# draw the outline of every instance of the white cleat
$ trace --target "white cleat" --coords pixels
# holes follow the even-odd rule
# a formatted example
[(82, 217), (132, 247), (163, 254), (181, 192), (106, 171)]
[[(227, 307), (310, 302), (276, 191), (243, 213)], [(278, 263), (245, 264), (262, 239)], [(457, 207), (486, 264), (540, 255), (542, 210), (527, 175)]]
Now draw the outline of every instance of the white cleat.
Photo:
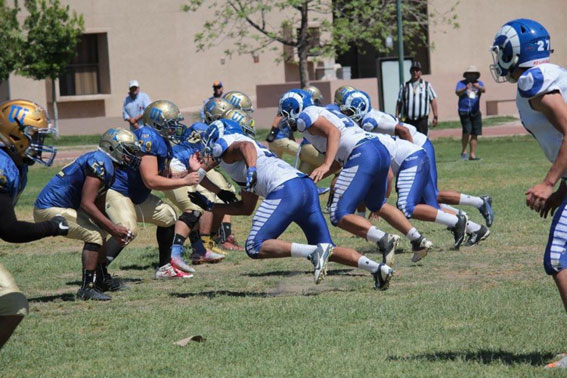
[(421, 235), (420, 238), (411, 242), (412, 246), (413, 255), (411, 261), (415, 263), (419, 261), (425, 257), (433, 246), (433, 243)]
[(319, 284), (324, 278), (326, 274), (328, 260), (332, 254), (334, 248), (332, 244), (326, 243), (319, 243), (316, 250), (311, 254), (310, 259), (314, 266), (314, 278), (315, 284)]

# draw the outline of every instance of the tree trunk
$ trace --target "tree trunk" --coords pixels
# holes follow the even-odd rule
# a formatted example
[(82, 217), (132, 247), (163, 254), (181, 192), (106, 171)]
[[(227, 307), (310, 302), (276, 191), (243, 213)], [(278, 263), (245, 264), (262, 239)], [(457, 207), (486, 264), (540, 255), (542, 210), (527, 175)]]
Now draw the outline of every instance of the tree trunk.
[(54, 123), (55, 133), (55, 137), (59, 139), (60, 132), (59, 134), (58, 117), (58, 113), (56, 95), (56, 79), (51, 79), (52, 85), (52, 91), (53, 111)]
[(308, 56), (309, 45), (308, 22), (308, 5), (306, 1), (302, 4), (301, 11), (301, 21), (300, 28), (299, 39), (297, 47), (299, 60), (299, 67), (300, 85), (302, 89), (309, 84), (308, 61), (307, 62)]

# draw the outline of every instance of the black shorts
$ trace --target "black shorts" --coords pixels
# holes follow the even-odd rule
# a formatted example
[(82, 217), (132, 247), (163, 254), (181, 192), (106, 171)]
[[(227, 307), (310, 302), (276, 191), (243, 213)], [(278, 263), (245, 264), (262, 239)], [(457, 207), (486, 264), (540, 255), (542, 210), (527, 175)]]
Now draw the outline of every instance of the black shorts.
[(482, 135), (482, 121), (481, 112), (473, 113), (464, 112), (460, 112), (459, 115), (464, 134), (478, 135)]

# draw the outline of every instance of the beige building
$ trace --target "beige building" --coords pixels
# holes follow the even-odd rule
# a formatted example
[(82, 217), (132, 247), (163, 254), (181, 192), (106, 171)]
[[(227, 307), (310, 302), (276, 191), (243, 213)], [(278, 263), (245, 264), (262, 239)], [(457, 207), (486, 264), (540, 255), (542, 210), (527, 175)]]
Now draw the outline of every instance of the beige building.
[[(78, 49), (77, 58), (57, 84), (61, 134), (91, 134), (100, 132), (113, 125), (127, 125), (121, 119), (122, 104), (127, 93), (128, 80), (137, 79), (141, 87), (152, 99), (171, 99), (192, 119), (212, 92), (212, 82), (220, 79), (226, 90), (241, 90), (249, 94), (260, 109), (254, 114), (259, 127), (268, 127), (280, 94), (286, 89), (296, 86), (297, 72), (294, 63), (276, 63), (280, 51), (266, 51), (255, 56), (247, 55), (225, 57), (223, 51), (234, 42), (225, 39), (220, 45), (205, 52), (196, 52), (193, 36), (201, 29), (203, 21), (213, 19), (212, 11), (204, 8), (197, 13), (181, 12), (182, 0), (153, 1), (147, 0), (63, 0), (85, 18), (85, 35)], [(561, 0), (531, 1), (523, 0), (468, 0), (459, 2), (456, 9), (460, 28), (453, 29), (439, 22), (431, 21), (429, 25), (429, 42), (435, 48), (424, 51), (430, 73), (424, 77), (432, 83), (439, 97), (440, 120), (457, 119), (457, 98), (454, 93), (455, 85), (468, 65), (473, 64), (479, 67), (487, 89), (482, 102), (482, 112), (492, 114), (514, 114), (514, 86), (494, 83), (488, 70), (491, 59), (488, 49), (498, 28), (508, 20), (521, 17), (533, 18), (544, 24), (552, 36), (551, 42), (554, 49), (553, 62), (562, 65), (567, 64), (567, 50), (559, 41), (567, 29), (564, 20), (567, 13), (567, 1)], [(31, 80), (14, 75), (0, 86), (0, 99), (15, 98), (32, 99), (51, 108), (50, 83)], [(368, 91), (372, 97), (374, 105), (378, 107), (381, 81), (371, 69), (357, 79), (315, 81), (329, 100), (335, 88), (348, 83)], [(310, 63), (311, 78), (316, 79), (334, 72), (333, 60)], [(429, 9), (441, 14), (450, 8), (454, 1), (428, 0)], [(270, 23), (276, 26), (282, 21), (276, 16)], [(406, 51), (406, 58), (413, 58), (412, 51)], [(379, 61), (375, 56), (371, 63)]]

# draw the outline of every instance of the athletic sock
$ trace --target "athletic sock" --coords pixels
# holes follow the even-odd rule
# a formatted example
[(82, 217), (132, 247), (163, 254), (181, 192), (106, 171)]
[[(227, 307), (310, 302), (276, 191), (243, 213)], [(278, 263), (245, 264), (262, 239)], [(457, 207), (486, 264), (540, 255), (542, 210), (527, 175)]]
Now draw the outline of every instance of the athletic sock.
[(98, 282), (102, 282), (103, 281), (107, 278), (111, 278), (111, 276), (108, 272), (107, 268), (107, 264), (99, 263), (96, 268), (96, 279)]
[(374, 226), (371, 226), (367, 233), (366, 239), (371, 242), (375, 243), (382, 239), (386, 234), (386, 233), (378, 229)]
[(458, 213), (460, 210), (464, 215), (465, 213), (463, 211), (450, 205), (446, 204), (439, 204), (442, 209), (444, 209), (452, 211), (456, 213)]
[(183, 236), (176, 233), (173, 239), (173, 242), (171, 248), (171, 258), (176, 258), (174, 257), (181, 258), (183, 251), (183, 245), (186, 239), (187, 238)]
[(371, 273), (375, 273), (379, 268), (379, 263), (375, 262), (376, 261), (371, 260), (364, 256), (361, 256), (358, 261), (358, 268), (361, 269), (368, 271)]
[(445, 225), (451, 228), (456, 226), (455, 225), (457, 224), (458, 220), (457, 216), (452, 214), (446, 213), (440, 210), (438, 210), (437, 215), (435, 221), (435, 223), (437, 223)]
[(412, 227), (406, 235), (407, 238), (411, 241), (418, 240), (421, 236), (421, 235), (418, 230), (414, 227)]
[(200, 236), (198, 232), (196, 231), (192, 231), (189, 236), (192, 248), (194, 253), (204, 256), (206, 255), (206, 249), (204, 246)]
[(310, 256), (317, 248), (317, 246), (295, 243), (291, 243), (291, 256), (294, 257), (298, 257), (305, 258)]
[(481, 226), (478, 224), (472, 221), (468, 221), (466, 227), (466, 232), (469, 233), (475, 232), (479, 230), (480, 230)]
[(220, 244), (223, 244), (231, 234), (232, 233), (231, 228), (231, 223), (223, 222), (219, 228), (218, 232)]
[(459, 203), (460, 205), (473, 206), (477, 208), (479, 208), (483, 205), (483, 201), (480, 197), (467, 195), (468, 194), (461, 194), (460, 197)]
[(106, 261), (107, 265), (108, 265), (116, 259), (120, 253), (124, 248), (125, 247), (119, 243), (114, 237), (111, 237), (106, 243)]
[(94, 283), (95, 271), (96, 270), (89, 270), (83, 269), (83, 273), (82, 288), (86, 288), (89, 284)]
[(159, 253), (159, 267), (163, 266), (170, 263), (171, 257), (171, 247), (174, 234), (174, 227), (173, 225), (169, 227), (157, 227), (156, 232), (156, 238), (158, 243)]

